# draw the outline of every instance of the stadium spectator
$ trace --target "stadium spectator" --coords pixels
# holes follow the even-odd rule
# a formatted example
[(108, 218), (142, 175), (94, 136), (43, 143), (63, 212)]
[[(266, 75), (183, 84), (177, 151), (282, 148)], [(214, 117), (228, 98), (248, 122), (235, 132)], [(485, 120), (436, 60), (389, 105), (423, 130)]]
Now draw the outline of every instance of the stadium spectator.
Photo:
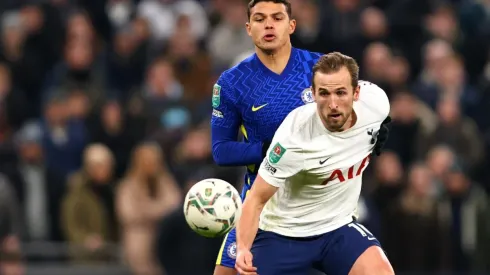
[(87, 126), (90, 133), (90, 140), (94, 143), (101, 143), (108, 147), (114, 155), (115, 161), (115, 176), (120, 179), (125, 173), (132, 149), (144, 138), (144, 125), (139, 125), (141, 122), (124, 112), (124, 108), (117, 100), (110, 100), (104, 103), (100, 111), (98, 112), (87, 121)]
[(68, 105), (66, 96), (61, 94), (57, 94), (49, 98), (45, 105), (44, 120), (42, 125), (43, 133), (43, 149), (45, 153), (45, 161), (46, 167), (61, 175), (65, 178), (70, 174), (78, 169), (81, 165), (82, 159), (81, 155), (87, 143), (87, 136), (86, 129), (83, 122), (79, 119), (71, 117), (70, 110)]
[(222, 15), (224, 19), (211, 31), (207, 42), (213, 65), (214, 70), (222, 71), (224, 69), (229, 68), (236, 56), (253, 48), (253, 44), (248, 35), (244, 27), (244, 23), (247, 19), (245, 2), (238, 0), (227, 1), (226, 13), (225, 11)]
[(23, 275), (25, 271), (22, 263), (21, 244), (20, 240), (21, 222), (19, 215), (19, 206), (7, 178), (0, 174), (0, 193), (1, 195), (0, 204), (0, 270), (1, 274)]
[(431, 190), (432, 181), (430, 172), (424, 164), (414, 164), (408, 172), (407, 188), (395, 203), (389, 207), (389, 224), (385, 224), (391, 228), (386, 228), (386, 237), (385, 248), (395, 269), (400, 272), (412, 272), (422, 270), (431, 271), (446, 270), (449, 263), (448, 255), (449, 243), (445, 242), (449, 229), (445, 223), (440, 223), (439, 219), (440, 213), (438, 212), (437, 201)]
[(116, 209), (120, 222), (122, 243), (124, 250), (125, 258), (134, 274), (141, 275), (149, 274), (154, 275), (162, 274), (161, 268), (158, 266), (154, 252), (157, 233), (156, 229), (159, 221), (180, 206), (182, 196), (180, 190), (162, 160), (163, 154), (159, 147), (154, 144), (145, 143), (135, 148), (127, 175), (118, 186), (116, 202)]
[(67, 192), (63, 199), (61, 218), (63, 231), (67, 241), (73, 245), (73, 259), (80, 262), (87, 261), (99, 261), (107, 257), (107, 244), (110, 244), (117, 240), (116, 223), (114, 207), (114, 181), (113, 177), (114, 171), (114, 157), (106, 146), (99, 144), (91, 144), (84, 150), (84, 159), (83, 168), (70, 176), (67, 183)]
[(486, 273), (490, 271), (490, 267), (488, 259), (490, 248), (490, 240), (488, 232), (490, 231), (490, 200), (480, 185), (469, 179), (463, 165), (457, 161), (454, 161), (445, 177), (444, 181), (445, 191), (439, 203), (442, 221), (440, 222), (449, 228), (450, 232), (449, 238), (446, 242), (450, 244), (447, 251), (450, 255), (451, 270), (482, 272)]
[(18, 161), (11, 170), (10, 180), (18, 190), (21, 198), (20, 202), (23, 213), (22, 217), (24, 222), (23, 241), (61, 241), (63, 238), (60, 229), (60, 208), (61, 198), (65, 191), (65, 180), (58, 174), (44, 165), (44, 151), (42, 145), (43, 132), (39, 121), (28, 121), (17, 133), (15, 139), (16, 147), (19, 157)]

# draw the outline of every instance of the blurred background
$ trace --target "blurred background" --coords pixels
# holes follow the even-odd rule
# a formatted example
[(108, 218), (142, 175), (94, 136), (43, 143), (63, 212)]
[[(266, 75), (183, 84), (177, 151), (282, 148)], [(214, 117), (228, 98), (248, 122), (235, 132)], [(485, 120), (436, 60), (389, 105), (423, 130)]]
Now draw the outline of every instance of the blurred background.
[[(245, 31), (246, 1), (237, 0), (0, 0), (0, 274), (14, 275), (33, 274), (126, 274), (147, 275), (170, 274), (212, 274), (221, 240), (198, 237), (186, 226), (181, 207), (183, 196), (191, 185), (204, 178), (219, 177), (240, 187), (244, 169), (215, 167), (211, 154), (209, 127), (212, 86), (221, 73), (253, 52), (253, 45)], [(361, 67), (361, 79), (372, 81), (385, 89), (391, 100), (393, 121), (390, 137), (383, 154), (372, 162), (364, 177), (364, 188), (359, 207), (360, 220), (379, 238), (398, 274), (490, 274), (490, 0), (292, 0), (294, 17), (299, 21), (292, 41), (294, 46), (318, 52), (340, 51), (357, 59)]]

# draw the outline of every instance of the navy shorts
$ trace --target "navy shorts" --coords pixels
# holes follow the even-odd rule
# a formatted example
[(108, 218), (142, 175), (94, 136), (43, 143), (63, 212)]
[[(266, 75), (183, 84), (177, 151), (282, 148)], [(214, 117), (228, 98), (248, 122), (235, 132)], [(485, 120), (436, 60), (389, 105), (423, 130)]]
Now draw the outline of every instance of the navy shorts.
[(271, 232), (259, 230), (252, 247), (253, 261), (253, 265), (257, 267), (257, 273), (261, 275), (301, 275), (308, 274), (312, 267), (329, 275), (348, 275), (357, 258), (368, 248), (372, 246), (381, 246), (377, 239), (362, 225), (356, 222), (352, 222), (335, 230), (315, 237), (297, 238), (287, 237)]
[[(227, 267), (234, 268), (235, 266), (236, 252), (236, 230), (234, 227), (225, 237), (217, 258), (216, 265), (219, 265)], [(242, 201), (245, 200), (246, 196), (250, 190), (253, 182), (255, 179), (255, 175), (246, 175), (245, 183), (242, 189), (241, 197)]]
[(235, 262), (237, 253), (236, 246), (236, 231), (234, 227), (225, 237), (217, 258), (216, 265), (219, 265), (227, 267), (234, 268), (235, 266)]

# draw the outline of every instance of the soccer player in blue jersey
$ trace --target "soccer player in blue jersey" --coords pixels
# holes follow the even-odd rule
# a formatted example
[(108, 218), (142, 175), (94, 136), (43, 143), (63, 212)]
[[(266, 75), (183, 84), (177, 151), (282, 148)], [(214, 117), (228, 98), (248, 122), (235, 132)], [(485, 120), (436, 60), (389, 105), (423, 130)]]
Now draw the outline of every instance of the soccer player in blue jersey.
[[(244, 199), (256, 177), (258, 169), (270, 144), (275, 132), (286, 116), (293, 110), (302, 105), (313, 102), (311, 89), (312, 67), (317, 61), (321, 54), (295, 48), (291, 46), (290, 35), (295, 31), (296, 21), (291, 18), (291, 6), (288, 0), (252, 0), (248, 6), (248, 21), (245, 28), (255, 43), (255, 53), (221, 75), (213, 89), (212, 101), (213, 109), (211, 123), (213, 156), (216, 163), (222, 166), (248, 166), (242, 193), (242, 199)], [(234, 268), (236, 255), (236, 233), (233, 229), (225, 238), (217, 258), (215, 275), (226, 275), (237, 274)], [(375, 151), (378, 155), (387, 135), (387, 128), (383, 126), (378, 135)], [(245, 138), (243, 142), (236, 141), (239, 130)]]

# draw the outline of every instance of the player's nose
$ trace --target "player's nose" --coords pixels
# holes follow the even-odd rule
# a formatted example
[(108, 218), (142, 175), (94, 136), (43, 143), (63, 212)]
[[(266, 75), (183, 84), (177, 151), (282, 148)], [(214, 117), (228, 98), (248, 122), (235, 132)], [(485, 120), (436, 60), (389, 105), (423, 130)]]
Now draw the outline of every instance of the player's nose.
[(326, 100), (328, 101), (327, 104), (329, 108), (329, 109), (334, 110), (336, 110), (338, 108), (338, 104), (333, 96)]
[(265, 28), (268, 29), (273, 29), (273, 20), (268, 18), (266, 19), (265, 20)]

